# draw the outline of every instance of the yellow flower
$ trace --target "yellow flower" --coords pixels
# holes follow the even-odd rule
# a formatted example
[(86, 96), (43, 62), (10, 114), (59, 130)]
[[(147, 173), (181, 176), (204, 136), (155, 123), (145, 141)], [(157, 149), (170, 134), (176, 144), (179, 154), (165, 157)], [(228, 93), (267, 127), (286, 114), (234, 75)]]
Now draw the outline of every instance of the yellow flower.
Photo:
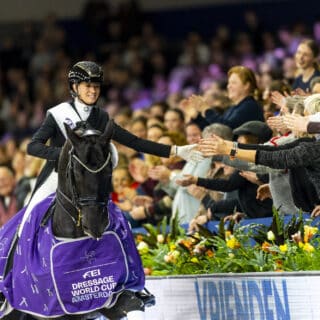
[(225, 239), (227, 239), (231, 237), (232, 235), (231, 231), (227, 230), (226, 232), (225, 230)]
[(310, 240), (313, 236), (318, 230), (318, 228), (309, 226), (310, 225), (305, 225), (304, 228), (304, 242), (306, 243), (310, 241)]
[(280, 251), (284, 253), (288, 251), (288, 249), (287, 244), (284, 244), (279, 246)]
[(190, 261), (194, 263), (199, 263), (199, 261), (197, 257), (192, 257)]
[(314, 251), (316, 249), (309, 243), (305, 243), (303, 247), (303, 250), (310, 253)]
[(231, 236), (226, 242), (228, 248), (235, 249), (240, 247), (240, 244), (237, 239), (233, 236)]
[(267, 239), (270, 241), (274, 241), (275, 240), (275, 236), (273, 232), (273, 230), (272, 232), (271, 230), (267, 232)]
[(172, 251), (176, 249), (176, 245), (172, 243), (171, 243), (169, 247), (170, 249), (170, 251)]

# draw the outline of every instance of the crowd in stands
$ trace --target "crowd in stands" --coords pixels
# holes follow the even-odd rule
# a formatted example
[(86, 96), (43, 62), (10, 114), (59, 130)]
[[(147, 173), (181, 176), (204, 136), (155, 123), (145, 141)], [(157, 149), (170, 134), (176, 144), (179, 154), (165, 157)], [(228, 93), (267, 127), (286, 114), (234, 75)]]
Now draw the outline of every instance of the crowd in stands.
[[(178, 215), (180, 223), (188, 223), (192, 231), (209, 219), (232, 218), (238, 220), (243, 217), (253, 218), (272, 216), (272, 205), (285, 214), (292, 214), (302, 210), (314, 215), (319, 213), (320, 198), (318, 174), (320, 165), (312, 148), (319, 148), (316, 134), (320, 132), (316, 116), (320, 109), (320, 94), (319, 39), (316, 27), (301, 24), (279, 29), (276, 34), (262, 29), (247, 29), (232, 33), (226, 24), (215, 29), (210, 39), (203, 39), (200, 33), (192, 31), (177, 45), (171, 43), (153, 27), (152, 23), (143, 19), (143, 15), (132, 1), (111, 10), (104, 1), (96, 6), (89, 1), (83, 11), (82, 24), (88, 39), (88, 46), (73, 46), (68, 41), (70, 36), (53, 14), (48, 15), (39, 26), (28, 21), (20, 31), (19, 42), (9, 38), (3, 40), (0, 50), (1, 81), (0, 86), (0, 227), (14, 214), (27, 204), (43, 161), (26, 154), (26, 146), (32, 135), (42, 123), (49, 108), (70, 98), (67, 71), (75, 61), (84, 60), (96, 61), (103, 67), (105, 78), (99, 103), (117, 123), (139, 137), (171, 145), (195, 144), (206, 138), (217, 148), (206, 152), (210, 156), (198, 164), (186, 162), (178, 157), (162, 158), (138, 153), (122, 145), (115, 144), (119, 153), (119, 162), (113, 173), (113, 186), (112, 199), (123, 211), (134, 228), (146, 222), (156, 224), (164, 218)], [(233, 148), (235, 140), (243, 150), (257, 150), (254, 157), (235, 159), (238, 149)], [(247, 18), (254, 25), (259, 25), (259, 17), (253, 12), (246, 12)], [(218, 147), (228, 140), (231, 147), (225, 155)], [(217, 136), (220, 140), (210, 140)]]

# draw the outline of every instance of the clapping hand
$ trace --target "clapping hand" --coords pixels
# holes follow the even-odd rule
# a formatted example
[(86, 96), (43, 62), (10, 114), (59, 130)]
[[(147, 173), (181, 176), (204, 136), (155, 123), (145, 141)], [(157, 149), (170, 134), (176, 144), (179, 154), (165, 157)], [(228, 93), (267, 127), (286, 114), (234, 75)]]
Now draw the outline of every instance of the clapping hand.
[(162, 165), (159, 165), (149, 169), (148, 174), (148, 175), (151, 179), (156, 180), (163, 182), (165, 182), (169, 181), (170, 176), (171, 172), (166, 166)]
[(278, 91), (273, 91), (271, 94), (271, 101), (282, 109), (282, 108), (286, 107), (286, 97)]
[(188, 99), (188, 103), (190, 103), (194, 109), (201, 113), (205, 112), (206, 110), (210, 108), (210, 107), (207, 102), (205, 98), (199, 95), (191, 95)]

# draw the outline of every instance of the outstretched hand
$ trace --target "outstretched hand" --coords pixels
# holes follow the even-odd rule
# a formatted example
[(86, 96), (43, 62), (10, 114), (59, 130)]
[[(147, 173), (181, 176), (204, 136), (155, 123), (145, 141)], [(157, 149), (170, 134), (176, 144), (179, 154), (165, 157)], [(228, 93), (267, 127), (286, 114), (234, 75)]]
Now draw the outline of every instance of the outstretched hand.
[(224, 220), (225, 223), (232, 220), (236, 223), (240, 223), (240, 222), (243, 218), (244, 220), (245, 214), (240, 212), (236, 212), (232, 214), (225, 217)]
[(272, 199), (272, 195), (271, 193), (269, 184), (263, 184), (258, 187), (257, 192), (256, 199), (263, 201), (269, 198)]
[(250, 182), (254, 184), (259, 185), (261, 184), (261, 182), (258, 177), (256, 173), (251, 171), (240, 171), (239, 174), (241, 176)]
[(198, 150), (198, 145), (196, 144), (191, 144), (193, 145), (177, 146), (176, 155), (187, 161), (189, 161), (195, 163), (201, 162), (204, 158), (203, 154)]
[(311, 217), (314, 218), (320, 216), (320, 205), (316, 205), (313, 210), (311, 214)]
[(174, 182), (177, 182), (175, 183), (181, 186), (188, 186), (194, 184), (198, 183), (197, 182), (197, 177), (194, 176), (189, 174), (184, 174), (183, 177), (184, 178), (178, 179)]
[(203, 225), (207, 223), (212, 217), (212, 213), (210, 207), (208, 210), (207, 208), (207, 213), (203, 215), (199, 215), (192, 219), (189, 224), (188, 232), (191, 233), (198, 231), (199, 231), (199, 225)]
[(212, 137), (204, 139), (201, 139), (199, 143), (199, 151), (202, 152), (203, 156), (208, 157), (216, 155), (220, 155), (229, 154), (228, 149), (229, 151), (231, 146), (232, 148), (232, 143), (233, 142), (224, 140), (220, 137), (216, 135), (213, 135)]
[(293, 131), (303, 132), (307, 132), (307, 127), (309, 120), (309, 118), (298, 115), (288, 114), (283, 117), (283, 121), (287, 128), (288, 128)]
[(267, 123), (270, 128), (279, 132), (284, 131), (288, 129), (286, 125), (285, 126), (283, 119), (285, 118), (282, 116), (272, 116), (274, 117), (270, 117), (267, 119)]

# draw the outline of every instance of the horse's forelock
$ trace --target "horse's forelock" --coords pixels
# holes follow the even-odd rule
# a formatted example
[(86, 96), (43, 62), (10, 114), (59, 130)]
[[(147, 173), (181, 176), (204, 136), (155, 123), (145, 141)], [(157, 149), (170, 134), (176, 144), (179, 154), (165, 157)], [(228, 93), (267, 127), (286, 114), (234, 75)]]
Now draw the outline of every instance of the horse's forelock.
[(107, 158), (109, 152), (108, 143), (99, 139), (100, 136), (96, 135), (91, 135), (93, 136), (86, 136), (82, 137), (80, 145), (74, 146), (74, 151), (77, 155), (84, 163), (101, 165)]

